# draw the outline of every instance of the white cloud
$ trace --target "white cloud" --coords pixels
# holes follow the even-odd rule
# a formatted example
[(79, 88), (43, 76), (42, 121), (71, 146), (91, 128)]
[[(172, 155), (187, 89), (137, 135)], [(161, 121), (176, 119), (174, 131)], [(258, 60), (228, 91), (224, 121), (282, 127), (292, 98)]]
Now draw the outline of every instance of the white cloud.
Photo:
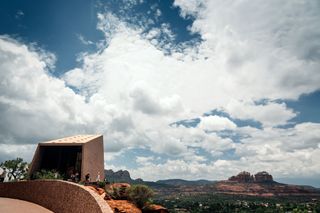
[[(150, 141), (151, 149), (154, 152), (164, 154), (171, 156), (175, 156), (180, 157), (187, 153), (188, 151), (187, 147), (182, 142), (179, 138), (170, 135), (170, 134), (166, 134), (165, 135), (166, 131), (159, 131), (155, 130), (147, 133), (147, 137), (152, 141)], [(170, 133), (170, 131), (167, 131), (167, 133)]]
[(35, 140), (45, 139), (59, 137), (72, 134), (88, 132), (95, 132), (104, 122), (108, 122), (108, 112), (99, 106), (99, 111), (95, 112), (97, 103), (93, 96), (89, 105), (87, 104), (84, 97), (76, 94), (69, 88), (65, 86), (64, 81), (54, 77), (48, 72), (48, 61), (44, 60), (48, 57), (42, 55), (44, 51), (36, 51), (29, 47), (7, 37), (1, 37), (0, 40), (0, 80), (0, 88), (1, 92), (0, 99), (0, 111), (1, 115), (0, 134), (2, 143), (35, 143)]
[[(130, 170), (132, 174), (132, 177), (136, 178), (139, 177), (144, 177), (146, 181), (147, 180), (167, 179), (174, 178), (197, 179), (206, 175), (209, 171), (205, 164), (196, 162), (194, 163), (186, 163), (185, 161), (181, 160), (169, 160), (165, 163), (161, 164), (156, 164), (152, 163), (136, 169)], [(144, 171), (153, 171), (151, 172), (147, 172), (147, 173)]]
[(32, 144), (23, 145), (19, 144), (0, 144), (0, 162), (1, 162), (12, 159), (16, 157), (20, 157), (24, 159), (25, 161), (30, 162), (31, 162), (32, 158), (33, 153), (34, 154), (36, 147), (36, 145)]
[(143, 112), (143, 113), (152, 115), (155, 114), (166, 114), (171, 113), (178, 114), (184, 111), (179, 95), (173, 95), (169, 97), (165, 97), (161, 99), (157, 98), (157, 96), (150, 94), (151, 92), (149, 88), (139, 86), (135, 86), (130, 92), (130, 97), (131, 97), (133, 101), (133, 105), (134, 109)]
[(297, 115), (292, 109), (287, 108), (285, 103), (280, 103), (268, 102), (265, 104), (256, 104), (252, 102), (246, 102), (240, 101), (232, 100), (227, 104), (226, 104), (224, 108), (226, 112), (227, 112), (234, 118), (245, 120), (251, 119), (257, 121), (261, 122), (264, 127), (282, 125), (287, 124), (288, 121), (293, 118)]
[(276, 0), (251, 2), (247, 1), (205, 1), (202, 7), (198, 7), (199, 0), (187, 1), (176, 0), (174, 4), (180, 7), (184, 13), (191, 14), (197, 13), (196, 19), (191, 28), (193, 32), (199, 32), (204, 40), (199, 48), (200, 52), (212, 59), (213, 63), (210, 68), (220, 70), (219, 74), (226, 77), (230, 74), (229, 78), (225, 78), (225, 82), (230, 82), (230, 89), (242, 100), (252, 97), (256, 99), (265, 98), (273, 99), (290, 98), (296, 99), (299, 95), (317, 90), (319, 86), (319, 56), (319, 41), (320, 25), (319, 5), (317, 1), (280, 1)]
[(147, 165), (151, 165), (153, 160), (154, 160), (154, 157), (152, 156), (148, 157), (138, 156), (136, 158), (136, 162), (141, 165), (145, 166)]
[[(296, 150), (318, 149), (318, 146), (320, 142), (320, 127), (319, 123), (302, 123), (298, 124), (291, 128), (281, 129), (283, 128), (266, 128), (262, 130), (254, 129), (245, 129), (239, 128), (237, 131), (241, 134), (248, 135), (251, 136), (242, 139), (243, 144), (238, 147), (238, 151), (242, 150), (241, 155), (260, 154), (262, 154), (258, 152), (264, 152), (266, 155), (267, 149), (271, 151), (277, 150), (278, 153), (282, 154), (286, 152), (292, 152)], [(241, 147), (245, 148), (243, 151)], [(246, 150), (248, 148), (251, 150)]]
[(229, 129), (234, 129), (236, 128), (236, 124), (227, 118), (214, 115), (213, 116), (201, 117), (201, 120), (199, 124), (198, 123), (198, 127), (204, 130), (211, 131), (217, 131)]
[(195, 0), (175, 0), (174, 2), (174, 6), (180, 7), (181, 11), (181, 16), (186, 17), (188, 15), (196, 16), (198, 12), (201, 8), (202, 3), (206, 2), (207, 1)]
[(201, 147), (205, 149), (206, 151), (210, 152), (213, 156), (217, 156), (222, 155), (225, 151), (230, 150), (236, 147), (236, 146), (233, 141), (229, 138), (222, 138), (218, 136), (214, 133), (212, 133), (201, 143)]

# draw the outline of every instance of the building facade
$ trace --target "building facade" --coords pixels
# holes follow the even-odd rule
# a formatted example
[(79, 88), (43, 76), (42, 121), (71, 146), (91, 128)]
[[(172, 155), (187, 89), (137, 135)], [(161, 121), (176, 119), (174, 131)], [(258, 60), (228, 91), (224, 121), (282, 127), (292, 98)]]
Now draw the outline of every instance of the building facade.
[(67, 179), (72, 175), (78, 174), (81, 181), (85, 180), (85, 175), (90, 174), (91, 181), (104, 180), (104, 156), (103, 135), (77, 135), (73, 136), (39, 143), (36, 150), (29, 170), (29, 174), (31, 178), (35, 175), (35, 173), (41, 170), (52, 170), (56, 171)]

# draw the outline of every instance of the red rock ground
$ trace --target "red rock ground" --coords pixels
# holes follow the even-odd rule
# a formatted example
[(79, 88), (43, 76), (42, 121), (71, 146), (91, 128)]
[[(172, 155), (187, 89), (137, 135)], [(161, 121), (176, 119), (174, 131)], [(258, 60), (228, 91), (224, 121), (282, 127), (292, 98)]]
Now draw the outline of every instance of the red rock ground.
[(107, 200), (107, 202), (112, 209), (115, 213), (140, 213), (143, 212), (132, 203), (126, 200)]
[[(104, 198), (111, 208), (115, 213), (142, 213), (142, 211), (131, 202), (127, 200), (116, 200), (112, 199), (108, 194), (107, 195), (104, 189), (95, 187), (93, 186), (87, 186), (85, 187), (89, 189), (100, 195), (100, 196)], [(168, 210), (162, 206), (153, 204), (152, 204), (148, 206), (147, 205), (146, 212), (155, 213), (168, 213)], [(130, 184), (124, 183), (117, 183), (107, 186), (108, 189), (115, 188), (119, 188), (123, 190), (124, 190), (130, 187)]]

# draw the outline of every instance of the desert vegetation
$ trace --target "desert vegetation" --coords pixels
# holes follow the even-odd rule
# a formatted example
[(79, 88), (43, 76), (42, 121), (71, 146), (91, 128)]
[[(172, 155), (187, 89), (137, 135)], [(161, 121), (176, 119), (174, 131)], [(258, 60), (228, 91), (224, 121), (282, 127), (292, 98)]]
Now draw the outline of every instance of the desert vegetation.
[(154, 193), (152, 189), (145, 185), (138, 184), (130, 186), (132, 185), (125, 183), (114, 183), (116, 184), (106, 185), (106, 189), (107, 197), (108, 195), (111, 199), (118, 200), (126, 200), (130, 201), (135, 204), (138, 208), (142, 209), (151, 204), (152, 204), (152, 200)]
[(17, 158), (12, 160), (7, 160), (1, 163), (0, 162), (0, 167), (7, 176), (9, 181), (15, 181), (24, 179), (28, 178), (27, 174), (28, 170), (28, 163), (26, 162), (21, 158)]
[(148, 186), (144, 185), (134, 185), (129, 188), (127, 193), (128, 195), (128, 199), (135, 203), (139, 208), (141, 208), (145, 207), (148, 203), (152, 203), (153, 191)]
[(36, 172), (33, 178), (34, 179), (63, 179), (63, 176), (56, 171), (54, 170), (41, 170), (37, 172)]

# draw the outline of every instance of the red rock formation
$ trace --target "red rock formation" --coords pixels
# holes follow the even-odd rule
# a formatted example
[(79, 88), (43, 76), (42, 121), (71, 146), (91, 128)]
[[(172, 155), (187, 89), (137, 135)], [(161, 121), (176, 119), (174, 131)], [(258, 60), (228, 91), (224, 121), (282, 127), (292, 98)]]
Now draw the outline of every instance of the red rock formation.
[(255, 179), (255, 182), (273, 182), (273, 179), (272, 174), (271, 176), (268, 172), (264, 171), (261, 171), (263, 172), (259, 172), (254, 175)]
[(241, 183), (254, 182), (254, 178), (249, 172), (243, 171), (244, 172), (240, 172), (238, 175), (230, 177), (228, 180), (231, 181), (235, 181)]
[(256, 173), (254, 176), (249, 173), (250, 172), (242, 171), (244, 172), (240, 172), (238, 175), (230, 177), (228, 180), (231, 181), (233, 181), (241, 183), (256, 183), (254, 182), (260, 183), (269, 182), (273, 182), (273, 177), (268, 172), (264, 171)]

